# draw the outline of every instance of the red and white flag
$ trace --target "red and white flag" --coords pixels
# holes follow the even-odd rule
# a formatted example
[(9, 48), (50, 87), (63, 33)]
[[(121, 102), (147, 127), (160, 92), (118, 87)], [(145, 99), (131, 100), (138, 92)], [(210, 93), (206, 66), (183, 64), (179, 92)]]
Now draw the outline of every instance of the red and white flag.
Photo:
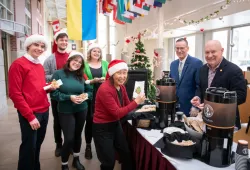
[(60, 25), (59, 20), (55, 20), (57, 21), (53, 21), (52, 24), (53, 29), (54, 33), (60, 30)]

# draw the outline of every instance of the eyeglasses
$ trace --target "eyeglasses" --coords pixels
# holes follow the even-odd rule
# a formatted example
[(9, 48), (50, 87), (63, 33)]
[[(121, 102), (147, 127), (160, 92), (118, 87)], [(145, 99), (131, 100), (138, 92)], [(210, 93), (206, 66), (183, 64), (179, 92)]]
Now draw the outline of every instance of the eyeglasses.
[(82, 65), (82, 61), (76, 60), (71, 60), (73, 61), (80, 65)]
[(181, 51), (185, 50), (186, 47), (175, 47), (175, 49), (176, 51), (181, 50)]

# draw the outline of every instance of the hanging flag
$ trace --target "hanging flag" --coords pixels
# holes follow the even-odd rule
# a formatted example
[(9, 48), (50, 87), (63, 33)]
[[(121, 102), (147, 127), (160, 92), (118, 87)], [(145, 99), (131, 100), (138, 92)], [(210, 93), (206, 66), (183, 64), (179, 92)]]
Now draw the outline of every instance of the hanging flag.
[(164, 3), (165, 5), (166, 1), (167, 0), (154, 0), (157, 2)]
[(117, 18), (121, 21), (128, 23), (132, 23), (132, 19), (128, 18), (123, 16), (122, 13), (123, 15), (125, 11), (125, 7), (124, 0), (117, 0), (117, 5), (116, 3), (117, 9)]
[(145, 3), (148, 5), (153, 6), (154, 5), (154, 1), (156, 0), (145, 0)]
[(52, 24), (53, 31), (54, 33), (58, 31), (59, 31), (60, 25), (59, 20), (55, 20), (57, 21), (53, 21)]
[(138, 14), (144, 15), (148, 15), (148, 11), (138, 7), (134, 5), (133, 0), (127, 0), (128, 2), (128, 7), (130, 12), (134, 12)]
[(96, 1), (92, 0), (67, 0), (67, 27), (69, 38), (69, 39), (74, 40), (91, 40), (96, 39), (96, 11), (97, 13)]
[(150, 11), (150, 5), (149, 5), (144, 2), (143, 5), (143, 9), (149, 11)]

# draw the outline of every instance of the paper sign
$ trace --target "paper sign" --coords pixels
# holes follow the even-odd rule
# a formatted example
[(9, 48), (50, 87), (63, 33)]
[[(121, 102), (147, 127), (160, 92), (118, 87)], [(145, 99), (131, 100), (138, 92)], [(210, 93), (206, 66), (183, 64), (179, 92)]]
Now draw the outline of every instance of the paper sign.
[(143, 93), (141, 94), (145, 93), (144, 89), (145, 85), (145, 81), (135, 81), (135, 84), (133, 94), (133, 98), (136, 98), (139, 94)]

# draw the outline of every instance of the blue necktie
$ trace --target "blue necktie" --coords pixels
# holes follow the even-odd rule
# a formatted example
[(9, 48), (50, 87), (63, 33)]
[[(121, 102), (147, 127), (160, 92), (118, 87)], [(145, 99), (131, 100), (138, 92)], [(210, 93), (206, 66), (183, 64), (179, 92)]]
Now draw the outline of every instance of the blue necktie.
[(178, 70), (179, 74), (179, 78), (181, 78), (182, 72), (183, 67), (182, 66), (183, 63), (180, 61)]

